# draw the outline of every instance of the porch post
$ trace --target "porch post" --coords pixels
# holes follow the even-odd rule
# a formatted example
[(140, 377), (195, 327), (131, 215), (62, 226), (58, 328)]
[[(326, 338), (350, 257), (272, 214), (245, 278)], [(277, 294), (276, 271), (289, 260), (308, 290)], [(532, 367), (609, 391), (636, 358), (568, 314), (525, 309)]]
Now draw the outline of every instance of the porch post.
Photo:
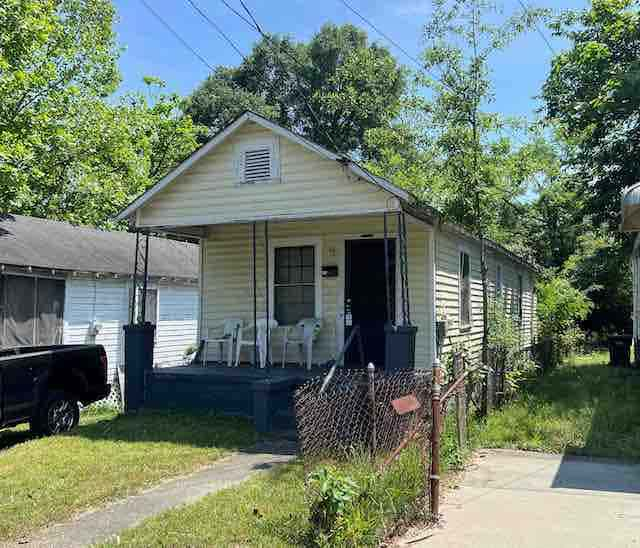
[(391, 325), (392, 321), (391, 294), (390, 289), (390, 277), (389, 269), (390, 267), (389, 262), (388, 229), (387, 214), (386, 210), (383, 214), (384, 236), (384, 248), (385, 288), (386, 296), (387, 318), (387, 325)]
[(266, 344), (265, 367), (270, 368), (270, 326), (269, 293), (269, 245), (268, 222), (267, 220), (264, 221), (265, 253), (265, 291), (266, 325)]
[(252, 225), (252, 241), (253, 259), (252, 263), (253, 271), (253, 324), (254, 342), (253, 351), (253, 366), (258, 367), (257, 354), (257, 286), (256, 263), (257, 254), (256, 249), (256, 222), (254, 221)]
[(406, 229), (406, 221), (404, 211), (400, 211), (398, 214), (398, 239), (400, 247), (399, 260), (400, 258), (401, 292), (403, 323), (405, 325), (411, 325), (409, 296), (407, 254), (406, 240), (407, 236)]

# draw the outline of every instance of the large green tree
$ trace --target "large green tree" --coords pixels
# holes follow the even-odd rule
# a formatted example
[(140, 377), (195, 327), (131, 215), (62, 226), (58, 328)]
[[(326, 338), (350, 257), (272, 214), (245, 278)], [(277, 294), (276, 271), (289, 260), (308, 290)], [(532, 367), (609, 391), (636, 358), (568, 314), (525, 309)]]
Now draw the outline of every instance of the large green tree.
[(543, 97), (546, 103), (548, 118), (558, 127), (566, 141), (570, 167), (573, 171), (577, 189), (585, 198), (585, 206), (596, 222), (605, 222), (615, 229), (619, 223), (620, 193), (623, 188), (640, 181), (640, 84), (640, 4), (633, 0), (593, 0), (590, 9), (565, 13), (552, 23), (555, 33), (570, 41), (571, 47), (554, 58), (551, 72), (544, 86)]
[(369, 41), (365, 32), (351, 25), (338, 26), (327, 23), (308, 43), (296, 42), (285, 36), (268, 36), (259, 41), (245, 61), (236, 68), (219, 67), (194, 92), (186, 103), (186, 111), (196, 122), (208, 126), (211, 132), (218, 131), (244, 110), (255, 110), (333, 150), (366, 154), (363, 144), (365, 132), (369, 129), (388, 126), (398, 113), (406, 84), (405, 72), (387, 49)]
[(554, 58), (551, 72), (543, 88), (548, 120), (554, 125), (564, 144), (564, 188), (574, 196), (573, 210), (577, 212), (574, 236), (576, 249), (563, 265), (571, 279), (593, 299), (595, 306), (586, 324), (596, 331), (629, 329), (631, 297), (628, 260), (631, 240), (618, 232), (620, 208), (620, 194), (623, 188), (640, 181), (640, 50), (640, 5), (634, 0), (594, 0), (588, 9), (564, 13), (552, 22), (551, 29), (569, 41), (571, 47)]
[[(113, 32), (115, 13), (110, 0), (6, 0), (0, 4), (0, 207), (3, 212), (18, 213), (99, 226), (114, 226), (113, 216), (134, 197), (196, 147), (199, 128), (179, 111), (179, 97), (154, 92), (152, 96), (133, 94), (116, 101), (109, 97), (116, 89), (120, 80), (117, 64), (119, 50)], [(150, 90), (159, 82), (149, 79)]]

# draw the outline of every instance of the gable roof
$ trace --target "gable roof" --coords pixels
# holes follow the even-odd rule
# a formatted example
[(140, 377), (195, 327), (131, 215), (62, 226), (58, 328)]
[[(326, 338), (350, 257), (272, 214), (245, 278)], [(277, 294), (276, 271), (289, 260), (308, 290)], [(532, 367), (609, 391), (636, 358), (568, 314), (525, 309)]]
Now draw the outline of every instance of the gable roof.
[[(317, 154), (327, 159), (339, 162), (350, 170), (356, 176), (388, 192), (402, 201), (402, 206), (409, 214), (430, 224), (438, 223), (447, 227), (460, 235), (473, 240), (479, 239), (460, 225), (444, 220), (442, 213), (433, 207), (425, 205), (415, 206), (416, 201), (411, 193), (397, 186), (387, 179), (373, 174), (346, 155), (335, 153), (324, 147), (251, 111), (246, 111), (220, 131), (205, 144), (136, 199), (117, 216), (118, 221), (131, 218), (137, 210), (184, 172), (222, 143), (245, 124), (252, 122)], [(537, 272), (538, 268), (527, 260), (515, 254), (496, 242), (486, 239), (488, 246), (498, 252), (523, 265)]]
[(344, 165), (357, 176), (383, 189), (402, 200), (409, 201), (410, 197), (409, 193), (383, 178), (372, 174), (346, 155), (337, 154), (307, 139), (296, 133), (270, 121), (263, 117), (250, 111), (246, 111), (214, 136), (205, 144), (136, 199), (116, 216), (118, 220), (128, 219), (142, 206), (184, 172), (226, 140), (241, 127), (248, 122), (252, 122), (317, 154), (327, 159), (339, 162)]
[[(20, 215), (7, 214), (0, 216), (0, 264), (21, 267), (29, 267), (84, 272), (129, 275), (134, 272), (135, 248), (135, 233), (100, 230), (84, 226)], [(188, 279), (197, 279), (199, 275), (199, 249), (197, 245), (163, 238), (149, 237), (149, 276)]]

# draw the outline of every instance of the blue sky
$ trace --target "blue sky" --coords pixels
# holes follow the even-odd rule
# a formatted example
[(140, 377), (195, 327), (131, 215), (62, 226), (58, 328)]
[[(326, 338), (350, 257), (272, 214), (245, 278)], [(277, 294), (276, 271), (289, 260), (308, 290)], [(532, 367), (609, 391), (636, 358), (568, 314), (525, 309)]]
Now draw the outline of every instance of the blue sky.
[[(207, 76), (208, 68), (183, 46), (144, 6), (140, 0), (113, 0), (120, 18), (116, 28), (119, 42), (124, 49), (120, 61), (123, 78), (121, 93), (142, 88), (142, 77), (148, 75), (159, 77), (166, 82), (168, 90), (187, 95)], [(496, 96), (494, 109), (506, 115), (519, 115), (532, 119), (539, 104), (535, 99), (548, 72), (552, 53), (538, 33), (534, 31), (520, 37), (507, 50), (492, 59)], [(365, 28), (372, 39), (385, 43), (384, 39), (368, 28), (338, 0), (245, 0), (261, 25), (268, 32), (289, 34), (299, 40), (308, 40), (325, 22), (342, 23), (349, 22)], [(350, 4), (417, 58), (423, 48), (422, 28), (430, 13), (431, 0), (350, 0)], [(201, 17), (185, 0), (146, 0), (210, 65), (234, 65), (242, 61), (239, 56)], [(194, 0), (234, 41), (244, 54), (248, 54), (258, 35), (218, 0)], [(584, 7), (588, 0), (537, 0), (534, 5), (554, 9)], [(522, 8), (518, 0), (503, 0), (504, 17)], [(555, 51), (561, 51), (565, 44), (554, 38), (543, 28)], [(401, 62), (410, 66), (410, 61), (390, 44), (386, 44)], [(242, 10), (239, 0), (227, 0), (231, 4)], [(534, 0), (525, 0), (530, 6)]]

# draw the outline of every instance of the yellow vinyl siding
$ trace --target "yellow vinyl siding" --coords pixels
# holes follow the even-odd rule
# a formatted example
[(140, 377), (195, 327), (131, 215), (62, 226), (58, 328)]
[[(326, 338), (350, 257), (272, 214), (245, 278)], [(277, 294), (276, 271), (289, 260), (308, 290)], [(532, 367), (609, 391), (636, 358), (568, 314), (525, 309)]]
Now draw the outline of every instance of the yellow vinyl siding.
[[(394, 200), (392, 196), (380, 188), (351, 174), (337, 162), (323, 157), (286, 138), (280, 137), (254, 123), (247, 123), (168, 185), (139, 210), (137, 226), (181, 226), (219, 224), (253, 220), (310, 216), (333, 216), (389, 209)], [(280, 176), (277, 180), (250, 184), (240, 183), (235, 167), (236, 156), (240, 147), (266, 139), (279, 139)]]
[[(344, 303), (344, 255), (345, 239), (356, 238), (366, 233), (381, 237), (383, 230), (382, 215), (324, 220), (277, 222), (269, 222), (269, 240), (274, 243), (279, 240), (313, 238), (320, 239), (322, 252), (322, 265), (338, 265), (338, 278), (321, 278), (322, 310), (323, 327), (314, 347), (314, 362), (320, 363), (336, 356), (341, 346)], [(249, 325), (253, 323), (252, 224), (233, 224), (209, 227), (205, 244), (203, 283), (204, 291), (204, 328), (220, 324), (227, 318), (240, 317)], [(418, 328), (416, 347), (416, 365), (420, 367), (428, 366), (430, 349), (428, 325), (431, 317), (428, 305), (427, 284), (427, 228), (419, 222), (408, 222), (408, 271), (411, 307), (411, 320)], [(257, 223), (256, 293), (258, 317), (264, 317), (266, 305), (264, 223)], [(276, 331), (273, 336), (273, 360), (278, 365), (281, 360), (281, 332)], [(395, 223), (390, 221), (390, 236), (395, 235)], [(242, 354), (243, 361), (251, 358), (250, 351)], [(295, 347), (288, 356), (289, 360), (296, 356)], [(381, 257), (379, 268), (385, 268)], [(270, 302), (270, 313), (274, 303)]]
[[(447, 352), (455, 346), (465, 346), (474, 358), (479, 358), (481, 353), (483, 332), (483, 308), (482, 285), (480, 257), (481, 251), (479, 243), (471, 238), (443, 229), (436, 232), (436, 312), (438, 320), (447, 319), (447, 337), (443, 351)], [(527, 349), (532, 343), (532, 331), (535, 327), (535, 314), (534, 273), (528, 268), (516, 262), (505, 254), (493, 249), (487, 249), (487, 260), (490, 303), (495, 298), (497, 269), (497, 263), (502, 265), (502, 297), (508, 309), (512, 311), (518, 290), (518, 274), (523, 275), (523, 319), (521, 327), (522, 346)], [(460, 330), (459, 263), (461, 250), (470, 254), (472, 324)]]

